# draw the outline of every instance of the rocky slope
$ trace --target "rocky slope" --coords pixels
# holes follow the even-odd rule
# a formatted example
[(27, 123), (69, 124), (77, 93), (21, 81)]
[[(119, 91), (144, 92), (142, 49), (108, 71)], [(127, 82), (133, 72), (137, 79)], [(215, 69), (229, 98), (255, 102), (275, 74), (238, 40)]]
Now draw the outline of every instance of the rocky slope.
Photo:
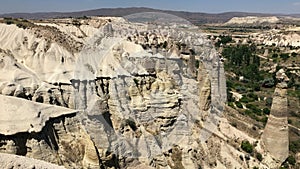
[[(261, 141), (259, 136), (253, 136), (230, 125), (226, 116), (228, 109), (225, 105), (226, 99), (226, 80), (222, 60), (207, 39), (191, 25), (189, 30), (186, 26), (179, 26), (173, 23), (166, 23), (162, 25), (139, 23), (131, 23), (121, 18), (93, 18), (81, 20), (67, 19), (47, 20), (24, 29), (14, 25), (0, 24), (0, 33), (3, 38), (0, 42), (1, 54), (0, 66), (1, 76), (0, 86), (1, 100), (0, 121), (4, 122), (0, 137), (0, 152), (24, 156), (71, 168), (185, 168), (251, 168), (255, 166), (269, 168), (276, 160), (260, 161), (240, 150), (240, 143), (244, 140), (248, 140), (252, 143)], [(259, 145), (258, 150), (264, 152), (264, 157), (269, 157), (273, 152), (264, 151)]]

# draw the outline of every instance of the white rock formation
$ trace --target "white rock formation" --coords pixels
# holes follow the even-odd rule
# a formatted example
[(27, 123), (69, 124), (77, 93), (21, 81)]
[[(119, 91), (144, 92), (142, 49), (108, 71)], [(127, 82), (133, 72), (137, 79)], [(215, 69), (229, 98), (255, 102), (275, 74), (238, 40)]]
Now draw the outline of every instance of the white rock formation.
[(271, 162), (266, 159), (270, 165), (271, 168), (278, 168), (287, 158), (289, 154), (289, 134), (287, 116), (287, 109), (288, 105), (287, 100), (287, 88), (286, 81), (288, 81), (287, 77), (285, 74), (283, 68), (276, 73), (276, 77), (280, 82), (277, 86), (274, 92), (272, 104), (271, 111), (270, 115), (262, 136), (262, 142), (264, 147), (265, 145), (265, 150), (269, 152), (272, 158), (275, 159), (276, 164)]
[(245, 17), (234, 17), (224, 24), (227, 25), (237, 24), (241, 25), (254, 24), (271, 23), (275, 23), (279, 22), (279, 19), (278, 18), (274, 16), (270, 17), (260, 17), (252, 16), (249, 16)]
[(77, 111), (57, 106), (43, 104), (41, 103), (37, 103), (18, 98), (7, 96), (0, 95), (0, 108), (1, 106), (0, 115), (0, 133), (6, 135), (12, 135), (17, 133), (26, 132), (40, 132), (45, 125), (45, 124), (50, 118), (54, 118), (62, 116), (68, 114), (72, 114), (77, 113)]
[(48, 163), (44, 161), (24, 157), (20, 156), (16, 156), (16, 155), (0, 153), (0, 167), (3, 168), (9, 168), (28, 169), (32, 169), (36, 168), (45, 169), (64, 169), (65, 167), (60, 166)]

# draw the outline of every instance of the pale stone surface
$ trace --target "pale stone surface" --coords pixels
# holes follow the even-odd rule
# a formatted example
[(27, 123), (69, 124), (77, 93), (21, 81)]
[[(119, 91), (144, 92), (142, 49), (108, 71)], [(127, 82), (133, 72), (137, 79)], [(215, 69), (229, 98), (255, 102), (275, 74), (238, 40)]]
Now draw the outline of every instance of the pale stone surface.
[(51, 118), (59, 117), (64, 115), (77, 113), (77, 111), (61, 107), (31, 102), (23, 99), (7, 96), (0, 95), (0, 108), (1, 106), (0, 115), (0, 133), (4, 135), (11, 135), (22, 132), (40, 132), (44, 126), (47, 121)]
[(66, 167), (56, 165), (39, 160), (34, 159), (30, 158), (26, 158), (26, 157), (9, 154), (0, 153), (0, 167), (3, 168), (9, 168), (28, 169), (37, 169), (35, 168), (42, 169), (63, 169)]
[(274, 16), (270, 17), (260, 17), (248, 16), (246, 17), (234, 17), (227, 22), (226, 21), (225, 25), (238, 24), (254, 24), (271, 23), (275, 23), (279, 22), (279, 19), (278, 18)]
[(262, 137), (263, 144), (265, 147), (266, 151), (270, 152), (270, 154), (278, 163), (276, 167), (278, 167), (281, 163), (285, 161), (288, 156), (289, 152), (289, 142), (287, 114), (287, 102), (286, 89), (276, 88), (274, 94), (270, 115)]

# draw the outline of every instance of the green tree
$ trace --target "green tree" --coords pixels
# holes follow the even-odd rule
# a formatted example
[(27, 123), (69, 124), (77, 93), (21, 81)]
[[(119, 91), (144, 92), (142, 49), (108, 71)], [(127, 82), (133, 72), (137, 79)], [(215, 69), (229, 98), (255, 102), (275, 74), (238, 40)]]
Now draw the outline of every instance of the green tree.
[(232, 47), (227, 47), (223, 50), (222, 54), (227, 60), (225, 63), (225, 68), (227, 68), (234, 72), (236, 74), (240, 76), (244, 76), (245, 78), (250, 80), (253, 81), (257, 81), (261, 78), (259, 73), (260, 59), (257, 55), (254, 54), (256, 48), (257, 47), (253, 44), (249, 46), (245, 45), (241, 45)]
[(248, 153), (252, 153), (253, 151), (253, 146), (248, 140), (244, 140), (243, 142), (242, 140), (241, 146), (242, 150), (243, 150)]

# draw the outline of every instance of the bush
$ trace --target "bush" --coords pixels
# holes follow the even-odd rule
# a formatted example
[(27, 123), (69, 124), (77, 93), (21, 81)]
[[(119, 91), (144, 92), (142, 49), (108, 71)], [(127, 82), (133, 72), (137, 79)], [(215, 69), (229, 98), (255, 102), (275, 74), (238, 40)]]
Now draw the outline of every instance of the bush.
[(294, 77), (291, 77), (289, 82), (288, 83), (288, 88), (290, 88), (294, 87), (295, 83), (295, 81)]
[(275, 82), (273, 78), (268, 78), (266, 79), (265, 79), (261, 82), (263, 87), (267, 88), (271, 88), (275, 86)]
[(273, 53), (275, 54), (272, 54), (272, 58), (278, 58), (278, 54), (277, 53)]
[(251, 101), (248, 97), (244, 96), (240, 99), (241, 102), (246, 103), (250, 102)]
[(258, 121), (262, 122), (265, 126), (268, 120), (268, 117), (265, 116)]
[(81, 24), (80, 21), (76, 20), (73, 20), (72, 23), (73, 25), (78, 27), (82, 25)]
[(21, 23), (17, 23), (16, 26), (20, 28), (25, 29), (27, 28), (26, 24)]
[(12, 20), (5, 20), (5, 23), (8, 25), (10, 25), (14, 23)]
[(231, 108), (235, 108), (233, 102), (228, 102), (228, 106), (233, 107)]
[(236, 89), (236, 91), (242, 93), (246, 92), (246, 88), (243, 86), (237, 86)]
[(256, 83), (252, 85), (251, 88), (255, 91), (260, 91), (261, 89), (259, 84)]
[(249, 109), (254, 113), (258, 115), (261, 115), (261, 109), (259, 109), (256, 105), (250, 104), (248, 104), (245, 106)]
[(221, 35), (219, 36), (220, 40), (215, 44), (215, 46), (220, 47), (221, 44), (226, 45), (228, 43), (233, 41), (232, 37), (231, 36), (227, 36)]
[(236, 101), (235, 103), (238, 108), (243, 108), (243, 106), (240, 102)]
[(285, 53), (281, 53), (283, 54), (280, 54), (280, 58), (281, 58), (285, 61), (289, 58), (289, 54)]
[(263, 159), (262, 154), (258, 153), (256, 153), (256, 158), (260, 161), (264, 160)]
[(253, 146), (249, 141), (245, 140), (243, 141), (242, 142), (241, 146), (242, 150), (243, 150), (248, 153), (252, 153), (253, 151)]
[(250, 93), (248, 93), (247, 96), (253, 100), (253, 101), (258, 100), (258, 96), (252, 92)]
[(263, 111), (264, 114), (269, 115), (270, 114), (270, 110), (268, 108), (264, 108)]
[(294, 156), (290, 155), (287, 159), (287, 162), (291, 165), (295, 165), (296, 163), (296, 158), (295, 160)]
[(298, 56), (297, 55), (297, 53), (293, 52), (292, 52), (291, 56), (294, 57)]
[(298, 141), (294, 141), (290, 142), (289, 146), (289, 150), (293, 152), (294, 153), (298, 153), (300, 150), (300, 140), (296, 140)]
[(266, 100), (266, 106), (271, 106), (272, 104), (272, 98), (268, 97)]
[(249, 110), (245, 110), (245, 114), (249, 116), (251, 116), (253, 114), (252, 111)]

